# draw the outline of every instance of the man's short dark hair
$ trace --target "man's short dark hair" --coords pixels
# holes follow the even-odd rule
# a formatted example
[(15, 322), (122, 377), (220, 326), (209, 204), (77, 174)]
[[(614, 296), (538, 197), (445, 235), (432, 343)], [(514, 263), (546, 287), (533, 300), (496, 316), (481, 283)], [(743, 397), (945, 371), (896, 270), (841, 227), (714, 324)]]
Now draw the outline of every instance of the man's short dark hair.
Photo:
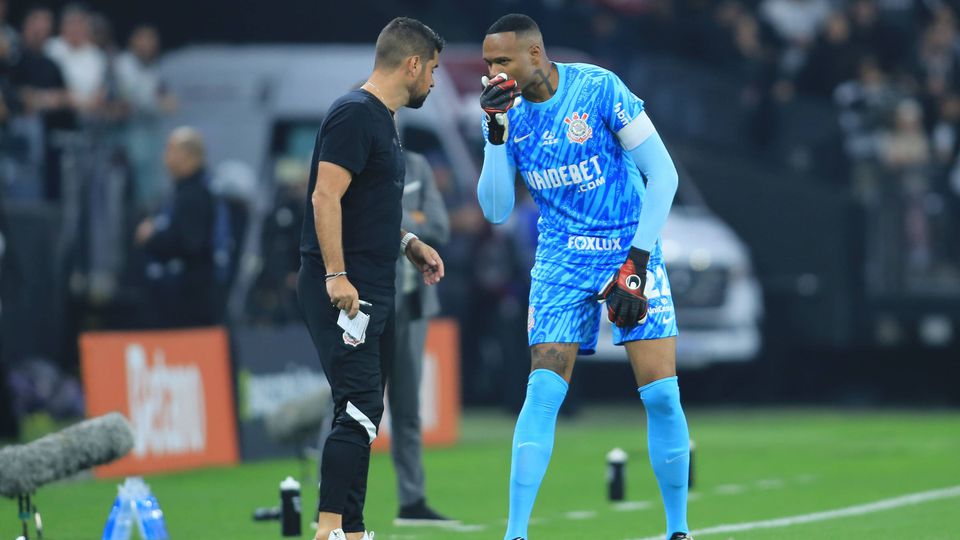
[(396, 68), (407, 58), (413, 56), (419, 56), (423, 62), (430, 60), (435, 53), (441, 52), (444, 46), (444, 40), (432, 29), (418, 20), (406, 17), (397, 17), (387, 24), (379, 35), (376, 44), (376, 53), (375, 68)]
[(540, 32), (539, 28), (535, 21), (530, 17), (523, 14), (514, 13), (503, 16), (490, 26), (486, 33), (488, 35), (507, 32), (515, 32), (519, 34), (531, 32)]
[(65, 5), (62, 9), (60, 14), (61, 18), (76, 14), (89, 16), (92, 14), (92, 10), (83, 2), (72, 2)]
[(52, 8), (45, 4), (35, 4), (30, 5), (23, 14), (22, 22), (26, 22), (30, 17), (39, 12), (46, 12), (53, 16), (54, 12)]

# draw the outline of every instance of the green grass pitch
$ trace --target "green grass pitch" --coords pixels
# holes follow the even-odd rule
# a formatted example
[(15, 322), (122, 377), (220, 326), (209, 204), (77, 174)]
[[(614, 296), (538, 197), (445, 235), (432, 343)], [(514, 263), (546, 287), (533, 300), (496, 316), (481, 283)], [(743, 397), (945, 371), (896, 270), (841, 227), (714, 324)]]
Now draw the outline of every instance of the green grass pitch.
[[(767, 409), (746, 411), (693, 409), (687, 413), (695, 443), (696, 484), (689, 507), (690, 526), (697, 530), (847, 509), (912, 494), (960, 486), (960, 412), (856, 411)], [(662, 535), (664, 525), (656, 484), (647, 461), (642, 406), (594, 407), (572, 420), (561, 420), (552, 461), (535, 508), (530, 532), (532, 540), (594, 539), (627, 540)], [(465, 522), (459, 530), (398, 528), (391, 525), (396, 509), (394, 478), (388, 455), (378, 454), (373, 458), (366, 516), (368, 527), (377, 532), (377, 540), (500, 539), (504, 532), (513, 419), (500, 413), (470, 411), (464, 419), (462, 443), (453, 448), (426, 451), (429, 501), (439, 510)], [(278, 522), (253, 523), (252, 509), (277, 504), (279, 480), (300, 470), (295, 460), (281, 460), (240, 466), (147, 477), (164, 510), (172, 540), (236, 540), (280, 538)], [(745, 530), (699, 534), (698, 539), (943, 539), (960, 539), (960, 488), (914, 504), (891, 503), (870, 513), (770, 528), (748, 525)], [(45, 520), (47, 540), (98, 540), (115, 492), (115, 482), (86, 479), (43, 488), (36, 499)], [(614, 506), (605, 499), (605, 453), (617, 445), (628, 451), (627, 504)], [(19, 533), (15, 503), (5, 499), (0, 500), (0, 540), (13, 540)], [(304, 507), (315, 508), (316, 492), (304, 490)], [(305, 520), (304, 538), (313, 538)]]

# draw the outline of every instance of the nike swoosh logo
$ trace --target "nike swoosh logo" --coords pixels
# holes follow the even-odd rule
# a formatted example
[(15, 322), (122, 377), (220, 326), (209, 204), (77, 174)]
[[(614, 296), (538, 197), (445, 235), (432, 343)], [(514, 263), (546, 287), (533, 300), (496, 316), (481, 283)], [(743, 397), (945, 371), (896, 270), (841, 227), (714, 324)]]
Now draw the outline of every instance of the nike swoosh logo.
[(420, 190), (422, 182), (418, 180), (405, 185), (403, 191), (404, 194), (408, 194), (415, 191)]
[(686, 456), (686, 454), (681, 454), (672, 458), (665, 459), (665, 463), (668, 464), (672, 463)]
[(531, 136), (532, 134), (532, 132), (531, 132), (521, 137), (519, 137), (515, 136), (513, 140), (514, 140), (515, 143), (519, 142)]
[(518, 449), (519, 448), (530, 445), (535, 445), (538, 443), (532, 442), (526, 442), (518, 445)]

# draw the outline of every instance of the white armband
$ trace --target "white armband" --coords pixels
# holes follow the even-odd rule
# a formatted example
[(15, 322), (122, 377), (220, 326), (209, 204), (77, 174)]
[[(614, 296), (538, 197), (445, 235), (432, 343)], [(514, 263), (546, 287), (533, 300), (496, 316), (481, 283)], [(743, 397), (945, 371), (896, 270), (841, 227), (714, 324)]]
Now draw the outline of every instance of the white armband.
[(648, 139), (656, 130), (645, 110), (643, 111), (627, 125), (615, 133), (624, 149), (631, 150), (637, 147)]

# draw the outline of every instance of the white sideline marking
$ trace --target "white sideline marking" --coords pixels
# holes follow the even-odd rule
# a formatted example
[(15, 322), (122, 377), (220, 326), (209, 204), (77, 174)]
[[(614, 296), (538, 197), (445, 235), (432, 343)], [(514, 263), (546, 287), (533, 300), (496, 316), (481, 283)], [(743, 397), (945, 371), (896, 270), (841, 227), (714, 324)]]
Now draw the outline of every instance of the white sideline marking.
[(735, 484), (726, 484), (720, 485), (714, 488), (715, 493), (722, 495), (730, 495), (743, 493), (746, 489), (744, 486)]
[(581, 520), (590, 519), (596, 516), (598, 512), (592, 511), (570, 511), (565, 514), (565, 517), (572, 520)]
[[(691, 531), (691, 535), (695, 537), (714, 534), (740, 532), (758, 529), (766, 529), (777, 528), (873, 513), (947, 498), (960, 497), (960, 485), (952, 487), (915, 493), (868, 503), (832, 510), (768, 520), (733, 524), (727, 524)], [(645, 538), (638, 540), (662, 540), (663, 536), (659, 535)]]
[(764, 479), (756, 481), (757, 488), (767, 490), (780, 488), (784, 486), (783, 480), (777, 479)]
[(652, 503), (648, 501), (623, 501), (625, 502), (614, 503), (614, 511), (635, 511), (647, 509), (651, 507)]
[(461, 524), (448, 527), (445, 529), (463, 533), (484, 531), (487, 528), (486, 525), (474, 524)]

